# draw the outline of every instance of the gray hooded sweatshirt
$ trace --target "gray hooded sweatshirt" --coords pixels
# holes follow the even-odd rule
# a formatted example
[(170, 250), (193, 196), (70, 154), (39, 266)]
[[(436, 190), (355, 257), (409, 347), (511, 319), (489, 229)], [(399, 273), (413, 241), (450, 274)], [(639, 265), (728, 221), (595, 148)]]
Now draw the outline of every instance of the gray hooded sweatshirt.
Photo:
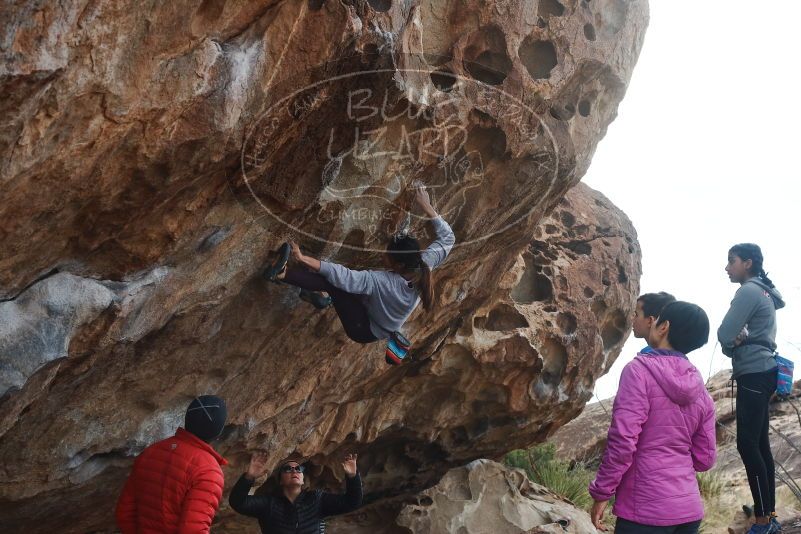
[[(733, 379), (745, 374), (765, 372), (774, 369), (777, 365), (773, 356), (776, 346), (776, 310), (781, 309), (785, 304), (777, 290), (768, 286), (756, 276), (743, 283), (736, 293), (730, 307), (718, 331), (718, 337), (723, 353), (733, 359)], [(746, 325), (748, 330), (748, 343), (735, 346), (735, 340)], [(772, 348), (753, 343), (756, 341), (765, 343)]]
[[(352, 294), (364, 295), (363, 300), (367, 309), (371, 330), (377, 339), (387, 339), (393, 331), (399, 331), (420, 301), (418, 289), (399, 274), (391, 271), (371, 270), (352, 270), (338, 264), (325, 261), (321, 261), (320, 273), (333, 285)], [(450, 225), (439, 216), (431, 220), (437, 237), (421, 254), (422, 259), (432, 271), (445, 260), (455, 243), (455, 237)]]

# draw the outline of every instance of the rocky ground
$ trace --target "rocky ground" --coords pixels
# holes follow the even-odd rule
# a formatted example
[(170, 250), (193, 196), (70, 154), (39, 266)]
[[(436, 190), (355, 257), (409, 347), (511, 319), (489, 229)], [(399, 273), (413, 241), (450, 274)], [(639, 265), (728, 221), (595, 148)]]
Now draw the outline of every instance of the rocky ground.
[(576, 508), (545, 488), (530, 481), (522, 470), (510, 469), (490, 460), (477, 460), (466, 465), (449, 471), (437, 485), (414, 496), (380, 503), (331, 522), (330, 532), (345, 534), (398, 534), (412, 532), (422, 534), (456, 533), (463, 534), (512, 534), (559, 533), (592, 534), (596, 532), (587, 513)]

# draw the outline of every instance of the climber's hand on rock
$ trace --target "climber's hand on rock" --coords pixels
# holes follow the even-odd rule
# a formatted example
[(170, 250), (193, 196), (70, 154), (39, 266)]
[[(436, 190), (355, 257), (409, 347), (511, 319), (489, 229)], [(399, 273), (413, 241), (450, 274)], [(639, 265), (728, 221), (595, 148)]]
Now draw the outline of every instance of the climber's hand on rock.
[(424, 184), (420, 182), (415, 182), (415, 201), (422, 207), (430, 206), (430, 196), (426, 189)]
[(425, 187), (425, 185), (420, 182), (416, 182), (415, 187), (415, 202), (420, 206), (427, 216), (432, 218), (437, 217), (437, 214), (430, 202), (430, 196)]
[(293, 259), (300, 263), (304, 263), (305, 257), (301, 251), (299, 245), (294, 242), (290, 242), (291, 251), (291, 255)]
[(266, 453), (258, 452), (251, 457), (250, 463), (246, 472), (246, 477), (252, 480), (254, 480), (264, 475), (267, 470), (267, 461), (268, 457)]
[(318, 259), (308, 256), (307, 256), (302, 253), (298, 244), (294, 242), (290, 242), (291, 253), (291, 257), (295, 259), (299, 263), (305, 266), (315, 272), (319, 272), (321, 267), (321, 263)]
[(608, 501), (595, 501), (592, 507), (590, 514), (593, 525), (600, 531), (607, 531), (606, 527), (603, 525), (602, 520)]
[(347, 476), (351, 478), (355, 476), (357, 471), (357, 454), (348, 454), (342, 464), (344, 470)]

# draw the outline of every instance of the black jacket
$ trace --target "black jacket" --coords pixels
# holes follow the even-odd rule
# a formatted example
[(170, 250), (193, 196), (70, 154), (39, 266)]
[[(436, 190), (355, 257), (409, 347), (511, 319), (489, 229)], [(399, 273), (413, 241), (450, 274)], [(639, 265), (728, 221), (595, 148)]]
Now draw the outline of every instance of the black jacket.
[(304, 490), (292, 503), (284, 496), (248, 495), (253, 482), (242, 475), (233, 487), (229, 497), (229, 503), (234, 510), (241, 514), (257, 518), (263, 534), (318, 534), (322, 531), (323, 518), (332, 515), (347, 513), (358, 508), (362, 501), (362, 485), (359, 473), (352, 478), (346, 478), (346, 494), (334, 494), (318, 490)]

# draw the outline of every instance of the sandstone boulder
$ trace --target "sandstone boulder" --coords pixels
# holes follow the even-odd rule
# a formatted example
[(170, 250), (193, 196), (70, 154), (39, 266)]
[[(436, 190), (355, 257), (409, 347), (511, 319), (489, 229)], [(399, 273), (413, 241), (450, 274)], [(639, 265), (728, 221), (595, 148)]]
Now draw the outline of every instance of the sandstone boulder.
[[(320, 465), (318, 484), (332, 484), (342, 476), (336, 465), (344, 451), (358, 451), (369, 498), (374, 501), (430, 487), (451, 467), (540, 441), (578, 412), (623, 345), (639, 280), (639, 247), (631, 223), (601, 195), (580, 187), (565, 195), (581, 179), (622, 98), (640, 49), (647, 21), (646, 1), (432, 2), (180, 1), (143, 6), (117, 1), (0, 5), (3, 42), (0, 70), (1, 117), (0, 289), (2, 414), (0, 418), (0, 516), (9, 530), (98, 532), (111, 527), (113, 505), (133, 457), (147, 445), (172, 433), (193, 395), (214, 392), (227, 398), (231, 418), (218, 448), (233, 461), (226, 478), (233, 480), (253, 450), (265, 450), (275, 462), (294, 451)], [(405, 226), (426, 239), (426, 225), (407, 209), (403, 193), (414, 179), (428, 184), (437, 207), (453, 225), (459, 244), (436, 274), (438, 296), (435, 312), (416, 311), (407, 326), (415, 345), (408, 365), (388, 369), (379, 346), (359, 346), (348, 341), (332, 311), (317, 313), (285, 287), (266, 284), (258, 275), (271, 250), (290, 236), (313, 254), (356, 267), (381, 266), (380, 250), (390, 233)]]
[(541, 486), (530, 481), (522, 470), (508, 468), (496, 462), (481, 459), (451, 470), (434, 486), (414, 496), (396, 500), (393, 519), (388, 503), (382, 503), (380, 513), (371, 506), (356, 513), (330, 521), (327, 530), (332, 533), (381, 534), (408, 532), (419, 534), (457, 533), (462, 534), (562, 534), (566, 533), (591, 534), (596, 532), (587, 513), (578, 509)]

